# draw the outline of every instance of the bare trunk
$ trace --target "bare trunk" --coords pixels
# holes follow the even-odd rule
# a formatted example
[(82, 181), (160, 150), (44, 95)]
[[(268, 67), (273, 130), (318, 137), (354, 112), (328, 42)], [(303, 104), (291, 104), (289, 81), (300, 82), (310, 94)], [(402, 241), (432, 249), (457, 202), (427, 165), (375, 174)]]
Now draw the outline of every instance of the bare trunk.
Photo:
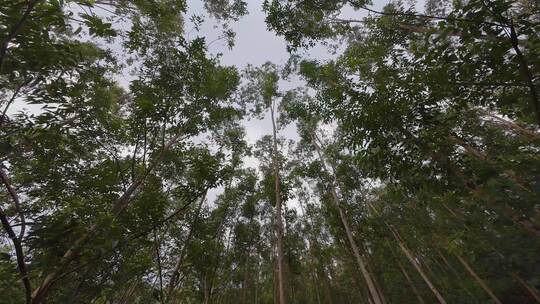
[(24, 235), (25, 223), (24, 216), (21, 210), (19, 198), (17, 194), (12, 187), (6, 173), (0, 167), (0, 176), (9, 194), (13, 200), (17, 211), (20, 215), (21, 229), (19, 236), (16, 235), (11, 225), (7, 216), (0, 207), (0, 220), (4, 229), (7, 233), (9, 238), (11, 239), (15, 250), (18, 269), (24, 286), (25, 291), (26, 303), (31, 303), (31, 294), (32, 290), (28, 274), (28, 272), (25, 260), (24, 250), (22, 246), (22, 239)]
[(27, 303), (31, 303), (31, 287), (27, 269), (26, 264), (24, 260), (25, 259), (24, 252), (21, 241), (16, 235), (12, 228), (6, 215), (1, 208), (0, 211), (0, 220), (4, 229), (5, 229), (14, 246), (15, 250), (17, 263), (21, 277), (25, 290), (25, 295)]
[[(367, 269), (367, 264), (362, 257), (353, 235), (345, 213), (342, 207), (337, 193), (336, 178), (334, 174), (331, 174), (333, 180), (331, 184), (331, 194), (335, 205), (338, 210), (341, 222), (345, 230), (346, 236), (361, 273), (367, 285), (370, 296), (373, 300), (374, 304), (383, 304), (371, 275)], [(313, 142), (321, 162), (325, 171), (330, 174), (323, 156), (315, 134), (313, 132)]]
[(525, 281), (516, 273), (512, 273), (512, 277), (522, 285), (533, 297), (539, 304), (540, 302), (540, 296), (537, 289), (532, 286), (531, 286)]
[(326, 296), (326, 300), (325, 303), (332, 304), (334, 303), (332, 294), (331, 289), (330, 281), (326, 273), (326, 272), (323, 267), (321, 274), (323, 276), (324, 292)]
[(502, 304), (502, 302), (497, 298), (493, 292), (471, 267), (461, 256), (456, 254), (456, 257), (469, 273), (491, 298), (494, 302), (498, 304)]
[(204, 304), (209, 304), (210, 301), (211, 287), (208, 281), (207, 277), (205, 277), (204, 280)]
[[(533, 287), (528, 284), (515, 273), (512, 273), (511, 276), (517, 281), (524, 286), (527, 290), (536, 300), (536, 301), (540, 303), (540, 296), (534, 287)], [(455, 217), (458, 218), (459, 216), (451, 209), (445, 204), (443, 204), (446, 209)], [(495, 247), (491, 246), (492, 251), (501, 257), (504, 258), (504, 254), (503, 256)], [(452, 269), (449, 264), (444, 257), (440, 251), (439, 253), (447, 265)], [(464, 224), (464, 226), (468, 231), (469, 229), (468, 225)]]
[(138, 284), (138, 282), (136, 278), (135, 280), (129, 287), (122, 295), (119, 301), (120, 304), (126, 304), (131, 302), (132, 301), (131, 297), (132, 295), (135, 291)]
[(373, 263), (374, 264), (368, 252), (367, 248), (363, 245), (363, 256), (365, 256), (366, 263), (367, 265), (368, 271), (371, 275), (376, 289), (383, 304), (387, 303), (386, 298), (385, 300), (383, 289), (381, 285), (377, 280), (376, 272), (375, 271), (372, 267)]
[[(446, 302), (440, 293), (432, 282), (422, 269), (419, 263), (417, 258), (413, 255), (405, 245), (404, 242), (399, 233), (394, 227), (385, 221), (384, 222), (387, 227), (388, 227), (403, 253), (421, 276), (430, 289), (441, 304), (446, 304)], [(368, 206), (372, 209), (375, 214), (379, 214), (377, 210), (373, 205), (368, 203)]]
[[(21, 217), (21, 232), (19, 237), (16, 236), (11, 226), (7, 217), (0, 208), (0, 219), (3, 227), (12, 241), (15, 249), (18, 267), (25, 290), (26, 303), (31, 303), (32, 299), (32, 290), (25, 261), (24, 262), (25, 257), (21, 242), (24, 234), (24, 216), (20, 210), (18, 198), (9, 186), (8, 179), (2, 169), (2, 179), (6, 185), (8, 191), (14, 200)], [(4, 63), (7, 56), (9, 45), (12, 41), (19, 33), (26, 23), (35, 7), (41, 0), (29, 0), (26, 4), (26, 8), (20, 19), (15, 23), (1, 43), (0, 48), (0, 73), (2, 72)], [(19, 87), (13, 96), (16, 96), (21, 87)], [(9, 104), (7, 104), (4, 112), (9, 108)], [(2, 114), (2, 121), (3, 123), (5, 113)]]
[(433, 293), (437, 299), (440, 304), (446, 304), (446, 302), (440, 293), (425, 273), (420, 266), (418, 262), (411, 252), (407, 249), (397, 231), (391, 227), (390, 228), (400, 248), (423, 279)]
[(524, 136), (535, 139), (540, 137), (540, 134), (535, 131), (526, 128), (513, 121), (498, 116), (486, 110), (482, 109), (477, 109), (481, 114), (492, 119), (491, 122), (498, 125), (507, 130), (512, 130)]
[(160, 303), (163, 303), (164, 299), (163, 288), (163, 283), (162, 272), (161, 261), (160, 244), (158, 240), (157, 232), (155, 228), (154, 229), (154, 235), (155, 251), (158, 270), (158, 274), (160, 290), (159, 289), (160, 300), (159, 298)]
[(167, 288), (167, 294), (169, 298), (172, 293), (178, 282), (179, 275), (186, 249), (190, 242), (193, 231), (193, 227), (198, 218), (201, 209), (204, 202), (206, 198), (207, 191), (206, 190), (201, 199), (197, 208), (196, 214), (193, 219), (190, 229), (186, 238), (184, 242), (184, 246), (183, 246), (170, 278)]
[[(311, 228), (307, 233), (308, 233), (307, 251), (309, 252), (309, 261), (311, 265), (311, 273), (313, 284), (315, 291), (315, 296), (317, 304), (321, 304), (321, 298), (319, 293), (320, 279), (321, 281), (320, 269), (317, 255), (314, 249), (314, 247), (317, 242), (316, 237), (313, 236)], [(311, 227), (313, 227), (313, 222), (310, 217), (306, 212), (303, 206), (302, 201), (300, 201), (299, 206), (301, 210), (303, 216), (308, 217), (311, 223)]]
[(469, 296), (474, 297), (474, 296), (469, 289), (466, 283), (462, 280), (460, 275), (454, 268), (446, 258), (443, 253), (439, 250), (437, 250), (438, 255), (440, 256), (446, 266), (454, 276), (456, 278), (457, 278), (460, 283), (461, 286), (462, 284), (462, 288), (466, 291)]
[(257, 259), (256, 260), (256, 266), (255, 283), (254, 281), (255, 289), (255, 304), (258, 304), (258, 291), (259, 285), (260, 267), (259, 254), (260, 253), (256, 252)]
[[(484, 162), (494, 167), (495, 166), (485, 153), (475, 148), (456, 136), (451, 135), (447, 138), (451, 141), (463, 148), (466, 152), (468, 154), (479, 160)], [(531, 193), (530, 186), (526, 184), (526, 182), (522, 180), (522, 178), (516, 175), (514, 171), (506, 169), (507, 170), (503, 170), (504, 176), (515, 183), (518, 186), (525, 191)]]
[(401, 263), (398, 261), (397, 263), (400, 269), (407, 281), (418, 300), (418, 303), (423, 304), (425, 303), (423, 299), (417, 289), (415, 285), (411, 279), (407, 272)]
[(282, 208), (281, 196), (280, 181), (280, 173), (278, 160), (277, 137), (277, 131), (274, 113), (274, 104), (271, 109), (271, 117), (273, 129), (273, 164), (275, 184), (275, 204), (276, 226), (277, 259), (278, 294), (279, 300), (279, 304), (287, 304), (284, 282), (284, 267), (283, 244), (283, 231)]

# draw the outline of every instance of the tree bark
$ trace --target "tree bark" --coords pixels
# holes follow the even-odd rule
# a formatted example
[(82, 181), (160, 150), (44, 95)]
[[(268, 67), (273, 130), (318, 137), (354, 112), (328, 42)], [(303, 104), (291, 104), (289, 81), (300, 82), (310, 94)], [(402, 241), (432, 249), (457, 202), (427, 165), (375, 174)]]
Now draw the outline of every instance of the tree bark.
[[(398, 231), (391, 225), (385, 221), (384, 222), (391, 232), (394, 238), (398, 244), (400, 248), (404, 254), (417, 271), (428, 286), (437, 299), (440, 304), (446, 304), (446, 302), (440, 293), (422, 269), (416, 258), (414, 256), (405, 245)], [(375, 213), (378, 214), (378, 212), (372, 204), (368, 204)]]
[(277, 130), (274, 112), (274, 103), (270, 110), (273, 129), (273, 165), (275, 184), (275, 204), (276, 226), (277, 260), (278, 292), (279, 304), (286, 304), (287, 302), (284, 283), (284, 267), (283, 244), (283, 231), (282, 208), (281, 196), (280, 179), (280, 166), (278, 158), (277, 135)]
[(338, 209), (339, 215), (346, 234), (346, 236), (361, 273), (367, 285), (370, 296), (373, 300), (374, 304), (382, 304), (384, 303), (379, 295), (372, 277), (367, 268), (367, 264), (362, 257), (353, 235), (346, 215), (341, 205), (337, 192), (336, 178), (334, 174), (330, 174), (328, 169), (315, 133), (313, 131), (312, 135), (313, 143), (325, 171), (332, 176), (332, 182), (330, 183), (331, 193), (335, 207)]
[(462, 285), (462, 287), (469, 296), (474, 297), (474, 296), (467, 286), (465, 282), (462, 279), (461, 281), (461, 276), (450, 263), (448, 260), (440, 250), (437, 250), (437, 252), (439, 256), (445, 265), (453, 275), (456, 278), (460, 281), (460, 285)]
[(21, 240), (17, 237), (10, 224), (7, 216), (0, 207), (0, 220), (4, 229), (7, 233), (9, 238), (11, 239), (15, 249), (17, 263), (19, 271), (25, 290), (26, 303), (31, 303), (31, 292), (32, 290), (25, 261), (24, 251), (22, 245)]
[(398, 266), (406, 279), (416, 297), (417, 297), (418, 301), (418, 303), (423, 304), (425, 303), (418, 290), (405, 269), (402, 264), (398, 261), (397, 262)]
[[(13, 242), (16, 254), (18, 267), (25, 290), (26, 303), (31, 303), (31, 292), (32, 290), (25, 261), (24, 251), (23, 250), (21, 240), (24, 233), (24, 218), (22, 214), (21, 220), (23, 225), (21, 228), (21, 234), (18, 238), (14, 232), (5, 213), (0, 208), (0, 220), (9, 237)], [(4, 60), (7, 56), (7, 52), (10, 42), (17, 36), (37, 4), (43, 0), (29, 0), (26, 5), (26, 8), (21, 18), (15, 23), (1, 43), (0, 48), (0, 73), (3, 69)], [(5, 184), (7, 178), (2, 169), (2, 178)], [(16, 199), (12, 194), (8, 186), (8, 190), (14, 199)], [(15, 201), (16, 205), (19, 202)], [(3, 122), (4, 117), (1, 118)]]
[(154, 229), (154, 235), (155, 251), (158, 270), (159, 283), (160, 289), (159, 288), (160, 294), (160, 300), (159, 298), (160, 303), (164, 303), (163, 283), (162, 270), (161, 261), (160, 242), (158, 241), (158, 237), (157, 232), (155, 227)]
[(455, 254), (456, 257), (469, 273), (491, 298), (494, 302), (498, 304), (502, 304), (502, 303), (496, 296), (493, 292), (487, 285), (478, 275), (466, 261), (464, 258), (459, 255)]
[(520, 48), (517, 34), (514, 26), (511, 20), (509, 25), (510, 29), (510, 38), (512, 46), (516, 54), (516, 56), (520, 65), (520, 71), (523, 78), (527, 84), (529, 88), (530, 98), (531, 96), (531, 101), (535, 114), (538, 125), (540, 126), (540, 101), (538, 91), (533, 81), (534, 77), (528, 65), (527, 61)]
[(478, 108), (478, 110), (483, 116), (491, 118), (492, 120), (486, 120), (498, 125), (507, 130), (511, 130), (521, 135), (532, 139), (536, 139), (540, 137), (539, 133), (532, 130), (526, 128), (511, 120), (500, 117), (495, 114), (483, 109)]
[[(38, 287), (32, 292), (32, 303), (35, 304), (41, 303), (49, 292), (52, 285), (56, 280), (78, 255), (80, 251), (86, 244), (98, 231), (99, 227), (96, 223), (90, 226), (87, 232), (77, 239), (64, 254), (58, 267), (46, 276)], [(128, 206), (132, 199), (138, 195), (140, 189), (146, 178), (157, 166), (163, 157), (165, 152), (169, 150), (172, 146), (180, 140), (182, 134), (177, 134), (169, 140), (160, 153), (150, 165), (147, 170), (139, 179), (135, 180), (119, 198), (115, 202), (111, 211), (114, 218), (117, 218)]]
[(433, 293), (437, 299), (440, 304), (446, 304), (446, 302), (440, 293), (422, 269), (416, 259), (405, 245), (398, 232), (394, 228), (390, 227), (392, 233), (398, 244), (400, 248), (423, 279)]
[(167, 288), (167, 297), (171, 296), (173, 291), (177, 284), (180, 272), (186, 249), (190, 242), (193, 231), (194, 225), (198, 218), (203, 204), (206, 198), (207, 191), (205, 191), (203, 195), (197, 208), (196, 214), (190, 226), (190, 229), (186, 238), (180, 254), (174, 268), (169, 281)]
[(531, 295), (539, 304), (540, 302), (540, 295), (538, 292), (538, 290), (532, 286), (531, 286), (525, 281), (516, 273), (512, 273), (512, 277), (522, 285)]

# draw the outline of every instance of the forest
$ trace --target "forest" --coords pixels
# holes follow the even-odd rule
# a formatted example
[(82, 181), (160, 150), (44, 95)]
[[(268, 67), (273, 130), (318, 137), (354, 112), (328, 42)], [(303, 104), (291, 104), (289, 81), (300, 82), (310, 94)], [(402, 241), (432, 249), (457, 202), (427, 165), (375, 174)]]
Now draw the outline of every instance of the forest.
[[(533, 0), (7, 0), (0, 1), (0, 303), (185, 304), (273, 304), (508, 303), (513, 304), (540, 303), (540, 2)], [(228, 64), (224, 61), (240, 43), (267, 59), (277, 50), (257, 50), (263, 36), (244, 41), (236, 32), (250, 30), (242, 21), (257, 12), (264, 30), (283, 43), (285, 58), (279, 62)], [(226, 46), (215, 52), (215, 43)]]

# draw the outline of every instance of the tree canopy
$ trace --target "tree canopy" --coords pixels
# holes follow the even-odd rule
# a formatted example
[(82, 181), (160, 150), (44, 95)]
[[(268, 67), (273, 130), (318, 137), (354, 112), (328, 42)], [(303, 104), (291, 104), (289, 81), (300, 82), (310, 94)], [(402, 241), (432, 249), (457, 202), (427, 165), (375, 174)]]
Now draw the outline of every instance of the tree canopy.
[[(162, 303), (369, 303), (540, 303), (540, 4), (533, 0), (385, 1), (384, 5), (363, 0), (261, 0), (267, 28), (285, 41), (290, 57), (285, 65), (269, 62), (262, 65), (229, 66), (208, 47), (214, 42), (199, 29), (209, 21), (234, 53), (234, 24), (248, 14), (248, 2), (240, 0), (198, 1), (174, 0), (0, 0), (0, 303)], [(249, 138), (246, 121), (270, 122), (265, 136)], [(315, 56), (314, 47), (328, 51), (328, 57)], [(190, 16), (193, 6), (204, 10)]]

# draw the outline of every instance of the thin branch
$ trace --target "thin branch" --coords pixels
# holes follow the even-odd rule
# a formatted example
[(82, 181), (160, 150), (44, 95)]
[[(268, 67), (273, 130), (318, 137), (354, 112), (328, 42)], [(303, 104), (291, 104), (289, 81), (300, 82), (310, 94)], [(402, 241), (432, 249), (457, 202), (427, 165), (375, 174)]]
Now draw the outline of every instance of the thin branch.
[(6, 56), (9, 44), (18, 34), (23, 27), (29, 16), (33, 10), (36, 4), (43, 0), (28, 0), (27, 7), (21, 18), (11, 29), (8, 34), (2, 42), (0, 48), (0, 71), (2, 71), (4, 60)]
[(529, 91), (535, 114), (538, 125), (540, 126), (540, 100), (538, 92), (535, 85), (533, 81), (533, 76), (525, 57), (520, 49), (519, 44), (518, 38), (513, 22), (510, 22), (510, 39), (517, 58), (520, 65), (520, 69), (522, 76), (526, 82), (529, 88)]
[(9, 223), (9, 219), (2, 209), (0, 207), (0, 220), (4, 229), (7, 233), (13, 244), (15, 249), (17, 264), (25, 290), (26, 303), (28, 304), (32, 301), (31, 294), (32, 290), (25, 261), (24, 251), (22, 246), (21, 241), (16, 235), (12, 227)]
[(25, 81), (18, 85), (16, 89), (14, 91), (11, 97), (4, 108), (0, 117), (0, 127), (2, 126), (5, 121), (7, 121), (6, 113), (11, 105), (17, 97), (23, 87), (29, 83), (29, 80), (25, 80)]
[(6, 189), (11, 197), (14, 203), (15, 207), (16, 210), (19, 215), (21, 227), (18, 239), (21, 241), (25, 233), (26, 226), (24, 214), (22, 210), (20, 200), (18, 195), (12, 186), (11, 182), (9, 178), (6, 173), (0, 165), (0, 177), (2, 180)]
[(364, 5), (361, 5), (351, 0), (347, 1), (355, 8), (363, 9), (370, 12), (380, 15), (389, 16), (404, 16), (417, 18), (422, 19), (430, 19), (437, 20), (454, 21), (452, 22), (458, 21), (467, 22), (477, 24), (483, 24), (506, 28), (510, 26), (501, 23), (486, 21), (479, 21), (471, 19), (464, 18), (444, 17), (431, 15), (421, 14), (408, 13), (396, 12), (385, 12), (372, 9)]
[[(74, 242), (64, 254), (58, 267), (47, 275), (43, 280), (40, 285), (32, 294), (32, 303), (36, 304), (41, 303), (46, 296), (58, 276), (60, 276), (71, 263), (79, 254), (82, 247), (99, 231), (99, 224), (93, 224), (90, 227), (86, 233), (85, 233)], [(164, 155), (170, 148), (184, 137), (182, 133), (179, 133), (172, 137), (162, 149), (160, 153), (154, 158), (145, 172), (127, 188), (127, 190), (115, 201), (111, 212), (114, 218), (116, 218), (128, 207), (130, 202), (136, 197), (149, 174), (159, 165)]]
[(161, 261), (160, 244), (158, 240), (157, 232), (157, 228), (155, 226), (154, 228), (154, 241), (155, 245), (156, 255), (158, 270), (160, 289), (160, 303), (163, 303), (164, 298), (163, 289), (163, 283), (162, 272)]
[(179, 282), (180, 268), (181, 268), (185, 252), (186, 249), (191, 239), (192, 234), (193, 230), (195, 224), (198, 219), (202, 206), (206, 198), (208, 190), (207, 188), (203, 193), (203, 195), (201, 199), (195, 215), (190, 225), (190, 229), (184, 241), (184, 244), (182, 248), (179, 256), (171, 275), (167, 289), (167, 296), (170, 298), (174, 289)]

